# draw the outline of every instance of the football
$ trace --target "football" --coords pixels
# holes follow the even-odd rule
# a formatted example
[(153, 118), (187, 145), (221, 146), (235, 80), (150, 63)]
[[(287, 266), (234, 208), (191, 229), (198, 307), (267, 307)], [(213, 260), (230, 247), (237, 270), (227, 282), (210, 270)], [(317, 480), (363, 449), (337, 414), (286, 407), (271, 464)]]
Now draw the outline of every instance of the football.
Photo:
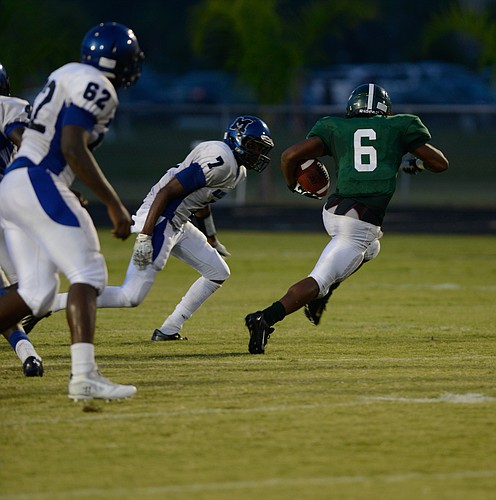
[(304, 190), (320, 197), (321, 198), (325, 196), (329, 193), (330, 185), (330, 180), (328, 172), (325, 166), (317, 159), (303, 161), (297, 169), (296, 173), (297, 181), (302, 188)]

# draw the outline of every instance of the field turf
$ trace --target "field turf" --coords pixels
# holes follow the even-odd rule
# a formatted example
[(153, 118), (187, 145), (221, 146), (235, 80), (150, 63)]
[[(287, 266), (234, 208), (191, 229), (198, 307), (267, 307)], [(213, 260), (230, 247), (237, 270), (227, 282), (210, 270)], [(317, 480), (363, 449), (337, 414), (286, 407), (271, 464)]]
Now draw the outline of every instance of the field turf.
[[(171, 500), (320, 499), (425, 499), (474, 500), (494, 498), (496, 487), (496, 238), (489, 236), (384, 235), (380, 256), (346, 281), (334, 294), (319, 327), (311, 325), (300, 310), (277, 325), (264, 355), (254, 356), (247, 352), (248, 335), (242, 318), (280, 298), (289, 285), (308, 274), (326, 242), (325, 234), (221, 232), (220, 239), (230, 249), (231, 278), (187, 323), (182, 332), (190, 341), (152, 343), (149, 338), (195, 278), (194, 271), (172, 258), (143, 304), (135, 309), (99, 310), (95, 353), (103, 374), (116, 382), (136, 384), (137, 397), (121, 402), (72, 403), (66, 396), (70, 368), (69, 339), (63, 311), (43, 320), (30, 335), (44, 361), (45, 377), (36, 380), (23, 377), (20, 363), (6, 342), (0, 343), (0, 499), (121, 499), (166, 498)], [(122, 283), (133, 241), (115, 242), (106, 230), (101, 232), (102, 246), (107, 259), (110, 285)]]

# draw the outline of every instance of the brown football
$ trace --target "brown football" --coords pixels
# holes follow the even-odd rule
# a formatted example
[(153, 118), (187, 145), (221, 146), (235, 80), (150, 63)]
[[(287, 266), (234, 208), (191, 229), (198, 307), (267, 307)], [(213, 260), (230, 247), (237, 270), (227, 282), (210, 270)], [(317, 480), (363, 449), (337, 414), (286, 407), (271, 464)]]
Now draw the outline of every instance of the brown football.
[(304, 160), (297, 170), (296, 174), (298, 183), (304, 190), (317, 195), (321, 198), (325, 196), (329, 193), (330, 185), (330, 180), (328, 172), (324, 164), (317, 159)]

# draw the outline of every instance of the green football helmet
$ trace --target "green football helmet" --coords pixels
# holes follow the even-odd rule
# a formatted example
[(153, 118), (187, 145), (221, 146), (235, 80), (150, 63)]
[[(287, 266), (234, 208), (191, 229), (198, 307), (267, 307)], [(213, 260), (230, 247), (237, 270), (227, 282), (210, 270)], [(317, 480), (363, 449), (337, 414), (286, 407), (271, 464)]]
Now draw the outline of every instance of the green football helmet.
[(391, 101), (386, 90), (380, 86), (372, 83), (367, 84), (363, 84), (355, 88), (351, 93), (347, 103), (346, 114), (347, 117), (371, 116), (380, 115), (391, 115)]

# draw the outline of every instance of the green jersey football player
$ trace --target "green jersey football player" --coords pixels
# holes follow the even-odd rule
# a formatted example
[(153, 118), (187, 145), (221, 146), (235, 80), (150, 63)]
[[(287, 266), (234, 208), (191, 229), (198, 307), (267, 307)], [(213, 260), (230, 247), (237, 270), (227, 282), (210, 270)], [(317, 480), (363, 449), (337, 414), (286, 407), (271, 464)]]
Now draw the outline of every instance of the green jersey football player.
[(268, 338), (274, 330), (273, 325), (282, 320), (288, 315), (303, 307), (307, 318), (314, 324), (318, 325), (330, 296), (337, 286), (364, 264), (377, 256), (380, 250), (381, 226), (389, 203), (395, 191), (397, 174), (401, 170), (411, 175), (426, 170), (432, 172), (444, 172), (448, 167), (448, 161), (442, 152), (430, 144), (431, 135), (418, 116), (407, 114), (391, 115), (391, 101), (385, 89), (372, 83), (359, 86), (352, 91), (347, 104), (345, 117), (324, 117), (317, 122), (304, 140), (288, 148), (282, 153), (281, 162), (282, 171), (289, 188), (296, 193), (311, 197), (317, 197), (311, 193), (303, 191), (296, 181), (296, 169), (302, 161), (324, 156), (333, 157), (336, 167), (336, 185), (323, 210), (324, 227), (331, 238), (310, 274), (292, 286), (282, 298), (263, 310), (247, 315), (245, 321), (250, 334), (249, 353), (263, 355)]

